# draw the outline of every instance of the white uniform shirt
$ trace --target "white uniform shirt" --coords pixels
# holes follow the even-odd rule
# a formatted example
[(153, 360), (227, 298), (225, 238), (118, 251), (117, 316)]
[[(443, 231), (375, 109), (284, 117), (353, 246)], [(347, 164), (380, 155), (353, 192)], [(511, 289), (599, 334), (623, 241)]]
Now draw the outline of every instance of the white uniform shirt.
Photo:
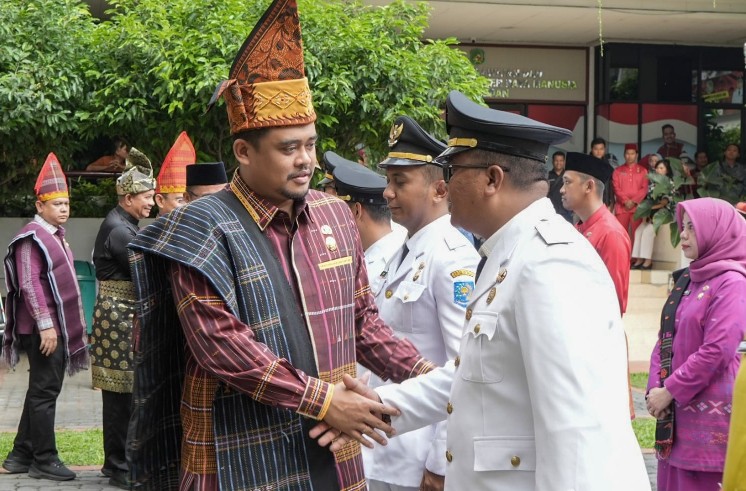
[(401, 248), (406, 238), (406, 229), (399, 226), (372, 244), (365, 251), (365, 258), (369, 281), (372, 294), (376, 296), (384, 283), (384, 279), (380, 276), (387, 264), (392, 258)]
[(481, 250), (490, 252), (467, 309), (458, 357), (444, 367), (400, 384), (376, 389), (384, 402), (400, 408), (402, 415), (392, 419), (398, 434), (447, 418), (447, 465), (445, 486), (448, 491), (572, 491), (649, 491), (650, 487), (644, 462), (629, 420), (625, 340), (614, 287), (607, 270), (590, 244), (569, 223), (556, 214), (550, 201), (545, 197), (530, 205), (488, 239)]
[[(450, 215), (445, 215), (425, 226), (405, 242), (410, 252), (402, 259), (402, 249), (395, 254), (379, 277), (382, 282), (376, 294), (376, 301), (381, 317), (394, 331), (397, 336), (409, 339), (426, 358), (439, 365), (454, 357), (457, 352), (463, 318), (468, 298), (474, 286), (474, 275), (479, 256), (473, 246), (450, 222)], [(362, 448), (366, 478), (409, 487), (419, 486), (426, 465), (430, 471), (443, 475), (445, 471), (445, 425), (436, 438), (436, 426), (432, 425), (390, 441), (386, 447), (377, 446), (374, 450)], [(386, 383), (373, 375), (369, 385), (376, 387)]]

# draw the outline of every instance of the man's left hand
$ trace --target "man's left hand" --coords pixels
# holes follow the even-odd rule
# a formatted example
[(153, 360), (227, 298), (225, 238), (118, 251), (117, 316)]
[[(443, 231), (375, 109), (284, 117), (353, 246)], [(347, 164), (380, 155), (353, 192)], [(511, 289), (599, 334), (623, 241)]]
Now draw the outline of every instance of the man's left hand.
[(665, 412), (669, 407), (673, 399), (673, 397), (666, 387), (662, 387), (660, 388), (654, 388), (649, 391), (646, 399), (648, 411), (655, 417), (659, 419), (665, 415)]
[(421, 483), (419, 487), (419, 491), (443, 491), (444, 487), (444, 477), (433, 473), (426, 469), (425, 468), (423, 475)]

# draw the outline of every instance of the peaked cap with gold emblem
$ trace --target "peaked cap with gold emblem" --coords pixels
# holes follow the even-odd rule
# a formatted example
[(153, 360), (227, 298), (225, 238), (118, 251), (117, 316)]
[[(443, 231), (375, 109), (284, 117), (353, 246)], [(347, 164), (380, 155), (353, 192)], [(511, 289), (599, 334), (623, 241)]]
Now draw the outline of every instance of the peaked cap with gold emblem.
[(35, 183), (34, 191), (39, 200), (43, 202), (60, 198), (68, 198), (69, 196), (66, 178), (58, 159), (54, 153), (49, 153)]
[(438, 166), (447, 163), (453, 155), (476, 148), (498, 153), (539, 161), (546, 162), (549, 146), (565, 142), (572, 137), (572, 132), (566, 129), (549, 125), (518, 115), (489, 108), (476, 103), (460, 92), (454, 90), (449, 93), (446, 102), (446, 126), (449, 133), (448, 148), (437, 159)]
[(196, 163), (196, 152), (192, 142), (184, 130), (178, 137), (166, 156), (159, 172), (157, 182), (156, 193), (164, 194), (173, 193), (184, 193), (186, 190), (186, 166)]
[(390, 150), (387, 158), (378, 165), (381, 169), (390, 166), (418, 166), (430, 163), (446, 148), (445, 144), (428, 133), (411, 118), (407, 116), (400, 116), (395, 121), (390, 130), (388, 142)]
[(219, 83), (208, 106), (208, 111), (222, 94), (226, 100), (231, 134), (235, 135), (246, 130), (282, 126), (304, 125), (316, 121), (308, 80), (305, 76), (302, 39), (296, 0), (274, 0), (254, 28), (244, 43), (234, 61), (229, 74), (230, 79)]
[(155, 189), (156, 185), (156, 181), (153, 177), (153, 171), (151, 162), (143, 153), (134, 147), (132, 147), (126, 160), (126, 165), (124, 171), (116, 180), (116, 190), (118, 195), (122, 196), (128, 194), (137, 194)]

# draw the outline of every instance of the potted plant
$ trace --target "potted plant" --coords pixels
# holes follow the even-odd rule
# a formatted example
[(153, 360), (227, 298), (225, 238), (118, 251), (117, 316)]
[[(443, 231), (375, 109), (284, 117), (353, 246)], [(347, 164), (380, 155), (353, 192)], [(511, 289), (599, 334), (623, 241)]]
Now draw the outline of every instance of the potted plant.
[(680, 202), (694, 197), (692, 192), (694, 181), (685, 169), (684, 165), (680, 159), (674, 158), (667, 158), (673, 173), (673, 178), (653, 172), (648, 173), (648, 177), (652, 188), (647, 197), (638, 207), (634, 215), (635, 220), (640, 219), (651, 218), (656, 234), (663, 225), (669, 224), (669, 228), (671, 244), (676, 247), (680, 241), (680, 236), (674, 213), (676, 205)]

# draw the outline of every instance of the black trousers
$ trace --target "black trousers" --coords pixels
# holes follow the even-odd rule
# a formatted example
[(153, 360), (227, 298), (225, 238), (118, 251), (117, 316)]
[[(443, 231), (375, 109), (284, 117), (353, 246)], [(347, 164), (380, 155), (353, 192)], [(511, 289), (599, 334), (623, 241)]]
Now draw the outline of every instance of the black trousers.
[(131, 411), (132, 393), (120, 393), (102, 390), (103, 412), (102, 410), (104, 451), (105, 457), (103, 467), (110, 470), (128, 472), (128, 468), (125, 451), (127, 433)]
[(58, 460), (54, 427), (55, 421), (57, 399), (62, 387), (64, 376), (64, 350), (62, 337), (58, 337), (56, 350), (49, 356), (43, 355), (40, 351), (41, 338), (39, 334), (19, 335), (20, 343), (27, 354), (30, 366), (29, 373), (29, 383), (17, 434), (14, 441), (12, 452), (23, 458), (30, 458), (39, 463), (47, 463)]

